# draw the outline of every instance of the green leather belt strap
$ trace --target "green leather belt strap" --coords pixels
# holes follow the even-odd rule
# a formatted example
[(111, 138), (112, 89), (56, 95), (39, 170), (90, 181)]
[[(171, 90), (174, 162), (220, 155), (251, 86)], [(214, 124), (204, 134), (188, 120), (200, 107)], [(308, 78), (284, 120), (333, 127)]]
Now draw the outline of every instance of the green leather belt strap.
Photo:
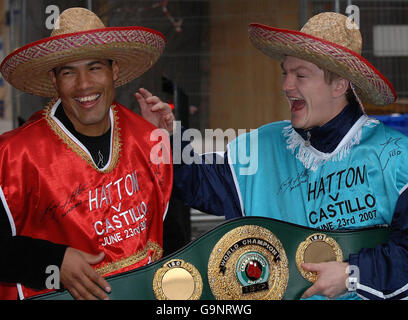
[[(189, 286), (187, 296), (194, 299), (236, 299), (235, 294), (242, 299), (256, 299), (260, 298), (277, 299), (299, 299), (302, 294), (311, 284), (299, 270), (296, 261), (296, 256), (301, 251), (306, 256), (308, 244), (325, 236), (340, 247), (341, 253), (344, 260), (348, 260), (349, 254), (356, 253), (362, 248), (371, 248), (387, 241), (389, 232), (388, 228), (371, 228), (352, 231), (326, 231), (308, 228), (263, 217), (245, 217), (228, 221), (207, 233), (180, 250), (154, 263), (136, 270), (107, 278), (112, 288), (109, 299), (134, 300), (147, 300), (171, 297), (161, 285), (167, 271), (173, 268), (186, 269), (187, 278), (193, 278)], [(61, 300), (73, 299), (67, 290), (43, 295), (33, 299)], [(271, 272), (276, 272), (278, 265), (282, 270), (278, 272), (280, 277), (288, 279), (268, 280), (278, 276), (271, 277)], [(282, 296), (275, 296), (274, 287), (280, 288)], [(326, 244), (320, 241), (324, 248), (332, 245), (330, 241)], [(217, 285), (230, 288), (218, 289)], [(176, 284), (177, 291), (184, 290), (182, 286), (178, 289)], [(224, 290), (233, 290), (231, 294)]]

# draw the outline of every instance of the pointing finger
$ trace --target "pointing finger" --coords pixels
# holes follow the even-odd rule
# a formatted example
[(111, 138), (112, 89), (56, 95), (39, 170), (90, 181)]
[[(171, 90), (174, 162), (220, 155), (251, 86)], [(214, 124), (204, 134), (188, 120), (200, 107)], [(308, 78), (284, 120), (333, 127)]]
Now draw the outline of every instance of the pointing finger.
[(146, 99), (147, 99), (147, 98), (152, 96), (152, 93), (151, 93), (147, 90), (143, 88), (140, 88), (139, 91), (142, 96)]
[(156, 104), (160, 102), (161, 102), (160, 98), (156, 96), (151, 96), (146, 98), (146, 102), (150, 104)]
[(169, 105), (165, 103), (156, 103), (151, 109), (151, 111), (155, 112), (159, 111), (165, 113), (163, 114), (171, 113), (171, 109)]
[(141, 109), (144, 110), (148, 108), (148, 105), (144, 97), (139, 93), (135, 93), (134, 95), (137, 101), (138, 102)]

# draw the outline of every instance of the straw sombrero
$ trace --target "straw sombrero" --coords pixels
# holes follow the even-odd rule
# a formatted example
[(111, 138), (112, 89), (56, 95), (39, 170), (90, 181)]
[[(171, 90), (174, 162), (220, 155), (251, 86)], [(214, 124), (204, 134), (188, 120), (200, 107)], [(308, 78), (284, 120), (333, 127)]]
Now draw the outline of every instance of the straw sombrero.
[(326, 12), (317, 15), (308, 20), (300, 32), (291, 30), (276, 28), (254, 23), (249, 25), (249, 37), (255, 47), (267, 55), (283, 62), (285, 56), (294, 56), (311, 62), (320, 67), (335, 73), (349, 80), (353, 85), (360, 99), (375, 105), (387, 105), (396, 101), (396, 93), (391, 83), (373, 66), (361, 56), (362, 46), (361, 34), (358, 28), (343, 15), (331, 12)]
[(5, 80), (18, 89), (34, 95), (50, 97), (58, 96), (48, 72), (57, 66), (72, 61), (99, 58), (115, 60), (119, 66), (119, 77), (115, 84), (116, 88), (140, 76), (152, 66), (163, 52), (166, 40), (162, 34), (154, 30), (136, 26), (128, 27), (105, 27), (102, 21), (92, 12), (84, 8), (71, 8), (63, 11), (59, 18), (59, 28), (54, 28), (50, 37), (29, 44), (16, 50), (5, 58), (0, 66), (0, 70)]

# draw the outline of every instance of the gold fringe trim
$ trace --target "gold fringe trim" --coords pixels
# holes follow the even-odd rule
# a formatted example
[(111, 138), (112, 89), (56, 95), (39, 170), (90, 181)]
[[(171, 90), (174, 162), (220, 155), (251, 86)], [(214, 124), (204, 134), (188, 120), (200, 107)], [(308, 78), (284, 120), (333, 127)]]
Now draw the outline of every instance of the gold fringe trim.
[(162, 247), (158, 244), (154, 242), (148, 241), (146, 246), (143, 250), (136, 253), (135, 254), (117, 261), (105, 264), (101, 267), (95, 269), (95, 271), (101, 275), (104, 275), (116, 271), (134, 264), (144, 259), (148, 256), (148, 251), (151, 250), (153, 251), (152, 262), (154, 262), (160, 259), (162, 255), (163, 251)]
[(118, 118), (114, 103), (110, 106), (113, 113), (113, 126), (114, 130), (113, 135), (111, 160), (109, 165), (106, 169), (102, 170), (97, 167), (94, 163), (92, 158), (65, 133), (63, 129), (59, 126), (51, 116), (51, 112), (53, 105), (57, 102), (58, 98), (56, 98), (51, 100), (49, 104), (45, 107), (44, 114), (49, 126), (54, 132), (57, 136), (60, 139), (75, 153), (88, 163), (91, 167), (103, 173), (108, 173), (112, 171), (116, 166), (118, 162), (121, 149), (122, 145), (120, 135), (120, 129), (118, 123)]

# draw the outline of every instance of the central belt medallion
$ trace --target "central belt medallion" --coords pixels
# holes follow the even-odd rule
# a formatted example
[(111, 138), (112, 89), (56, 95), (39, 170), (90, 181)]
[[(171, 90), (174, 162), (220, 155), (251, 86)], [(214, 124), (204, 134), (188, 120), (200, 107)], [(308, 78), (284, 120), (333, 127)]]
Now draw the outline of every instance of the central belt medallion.
[(234, 229), (225, 234), (216, 244), (211, 252), (208, 264), (208, 279), (211, 290), (216, 299), (222, 300), (227, 299), (233, 300), (240, 299), (253, 300), (257, 299), (270, 300), (279, 300), (283, 298), (287, 285), (289, 277), (289, 272), (288, 261), (283, 247), (279, 239), (270, 231), (257, 225), (245, 225)]

